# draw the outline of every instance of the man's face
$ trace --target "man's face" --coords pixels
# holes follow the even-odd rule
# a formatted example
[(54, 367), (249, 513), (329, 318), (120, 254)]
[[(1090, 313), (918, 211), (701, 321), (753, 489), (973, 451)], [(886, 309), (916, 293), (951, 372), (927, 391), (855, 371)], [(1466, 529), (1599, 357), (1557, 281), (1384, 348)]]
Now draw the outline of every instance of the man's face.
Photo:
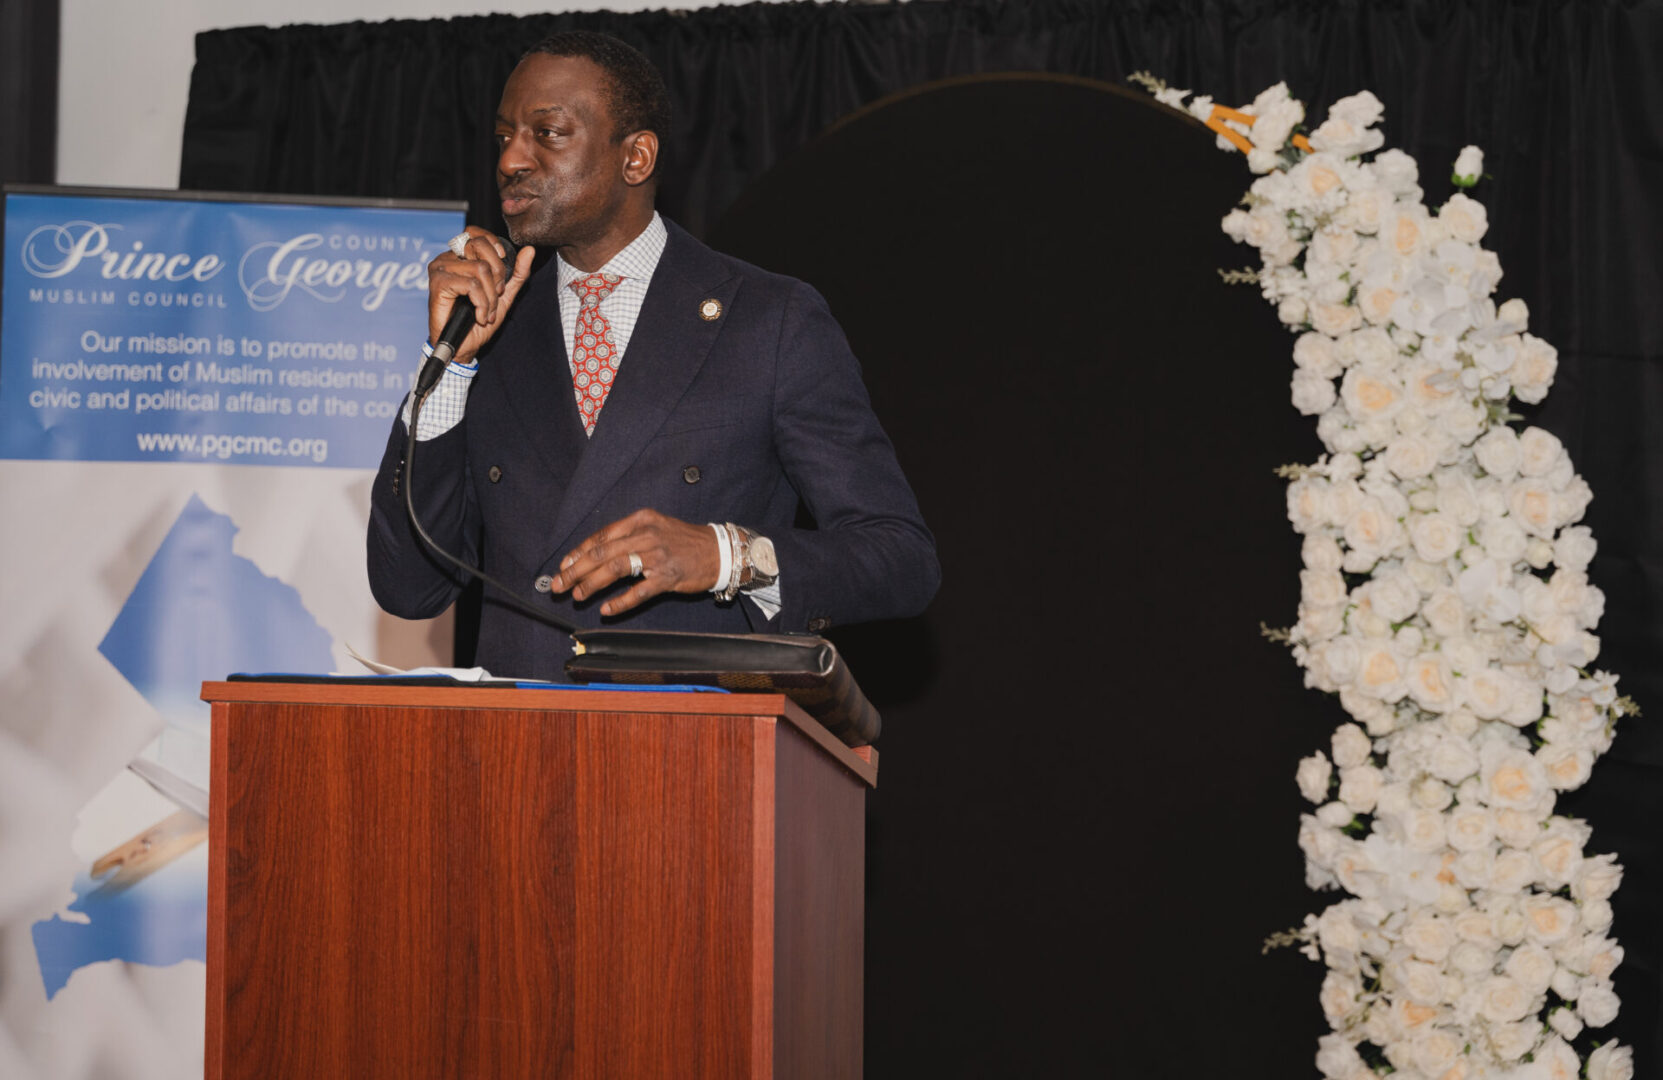
[(512, 240), (519, 245), (583, 246), (604, 235), (625, 204), (629, 187), (623, 178), (628, 152), (626, 141), (614, 139), (615, 129), (605, 98), (607, 74), (588, 58), (531, 54), (520, 63), (505, 85), (495, 124), (498, 147), (497, 177), (503, 214)]

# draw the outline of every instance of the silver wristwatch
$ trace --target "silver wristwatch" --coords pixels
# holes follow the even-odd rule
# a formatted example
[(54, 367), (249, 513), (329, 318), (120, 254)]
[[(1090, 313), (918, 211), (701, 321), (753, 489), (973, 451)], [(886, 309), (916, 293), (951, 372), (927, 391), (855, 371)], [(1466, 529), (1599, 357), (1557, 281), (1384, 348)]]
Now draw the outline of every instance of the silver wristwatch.
[(727, 522), (726, 529), (733, 543), (733, 566), (727, 589), (718, 597), (724, 601), (731, 601), (741, 591), (753, 591), (771, 586), (778, 580), (779, 572), (775, 550), (771, 540), (744, 527)]

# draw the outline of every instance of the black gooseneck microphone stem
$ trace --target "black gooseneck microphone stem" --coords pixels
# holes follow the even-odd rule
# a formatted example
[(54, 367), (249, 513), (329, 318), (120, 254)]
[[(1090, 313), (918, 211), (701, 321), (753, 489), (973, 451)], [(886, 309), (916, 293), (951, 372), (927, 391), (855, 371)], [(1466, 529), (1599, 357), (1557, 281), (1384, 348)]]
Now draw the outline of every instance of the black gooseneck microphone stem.
[[(413, 469), (417, 441), (416, 434), (420, 411), (447, 362), (438, 360), (436, 347), (435, 354), (424, 366), (411, 400), (411, 411), (404, 462), (403, 484), (407, 514), (414, 531), (430, 550), (455, 567), (495, 588), (509, 604), (534, 619), (570, 634), (579, 630), (577, 626), (547, 611), (539, 610), (523, 600), (510, 588), (483, 571), (466, 563), (439, 546), (421, 525), (414, 506), (413, 495), (414, 484)], [(457, 318), (453, 311), (452, 322)], [(430, 369), (436, 369), (429, 377)]]

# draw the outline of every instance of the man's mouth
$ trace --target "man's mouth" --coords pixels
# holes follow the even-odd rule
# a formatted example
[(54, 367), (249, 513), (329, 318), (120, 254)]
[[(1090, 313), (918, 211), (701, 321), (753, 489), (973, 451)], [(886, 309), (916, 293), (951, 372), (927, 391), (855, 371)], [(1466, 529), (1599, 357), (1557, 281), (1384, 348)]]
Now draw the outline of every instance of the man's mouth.
[(501, 192), (501, 214), (506, 218), (515, 216), (523, 212), (536, 197), (528, 194), (509, 192)]

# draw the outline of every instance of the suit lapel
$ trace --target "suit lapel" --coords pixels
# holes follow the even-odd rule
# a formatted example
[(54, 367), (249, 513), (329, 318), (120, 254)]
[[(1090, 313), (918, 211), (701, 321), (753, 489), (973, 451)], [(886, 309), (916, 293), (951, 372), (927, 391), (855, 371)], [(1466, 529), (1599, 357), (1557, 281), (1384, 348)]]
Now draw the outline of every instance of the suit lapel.
[[(627, 472), (686, 391), (701, 368), (724, 322), (700, 318), (699, 305), (713, 297), (727, 309), (740, 283), (712, 253), (674, 224), (666, 222), (669, 235), (613, 386), (570, 483), (550, 536), (558, 542), (549, 559), (556, 560), (589, 533), (584, 527), (592, 511)], [(567, 408), (577, 413), (568, 389)]]
[(523, 430), (525, 439), (553, 479), (564, 486), (586, 449), (586, 440), (573, 394), (557, 298), (557, 265), (551, 257), (529, 283), (508, 324), (503, 329), (503, 343), (485, 362), (497, 370), (510, 409)]

